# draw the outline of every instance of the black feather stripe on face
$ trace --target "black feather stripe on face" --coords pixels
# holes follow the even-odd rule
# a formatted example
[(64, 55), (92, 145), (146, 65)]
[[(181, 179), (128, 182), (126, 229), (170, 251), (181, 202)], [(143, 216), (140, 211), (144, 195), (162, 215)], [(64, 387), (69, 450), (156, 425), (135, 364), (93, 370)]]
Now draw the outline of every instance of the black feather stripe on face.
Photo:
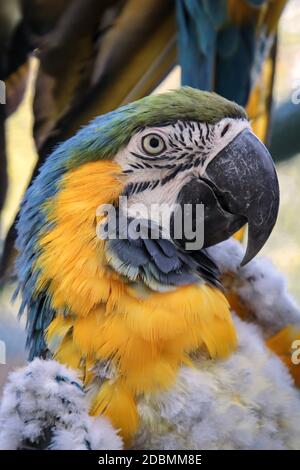
[(166, 142), (167, 149), (161, 154), (154, 156), (135, 151), (130, 151), (130, 155), (134, 157), (134, 161), (128, 163), (128, 168), (124, 169), (124, 174), (136, 173), (140, 171), (154, 170), (167, 171), (163, 176), (160, 175), (152, 180), (143, 181), (143, 184), (135, 182), (130, 183), (126, 188), (125, 193), (127, 196), (147, 190), (152, 190), (159, 186), (163, 186), (173, 180), (180, 173), (203, 165), (209, 153), (208, 145), (211, 141), (215, 130), (206, 123), (200, 123), (196, 121), (184, 121), (180, 120), (173, 123), (168, 123), (170, 130)]

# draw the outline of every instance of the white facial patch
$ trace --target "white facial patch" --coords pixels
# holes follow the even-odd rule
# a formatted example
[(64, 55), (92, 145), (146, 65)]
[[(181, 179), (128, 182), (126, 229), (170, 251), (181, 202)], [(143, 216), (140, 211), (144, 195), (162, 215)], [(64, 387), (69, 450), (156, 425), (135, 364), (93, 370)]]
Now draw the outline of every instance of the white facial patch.
[[(180, 190), (193, 176), (198, 177), (203, 175), (210, 162), (239, 134), (245, 129), (250, 127), (250, 123), (245, 119), (224, 118), (215, 125), (211, 125), (194, 121), (178, 121), (165, 126), (144, 128), (133, 136), (127, 146), (118, 152), (114, 159), (124, 171), (128, 200), (128, 214), (133, 217), (142, 217), (149, 218), (149, 211), (154, 204), (164, 205), (164, 220), (168, 219), (167, 214), (171, 215)], [(152, 220), (162, 224), (161, 216), (158, 211), (153, 210)]]

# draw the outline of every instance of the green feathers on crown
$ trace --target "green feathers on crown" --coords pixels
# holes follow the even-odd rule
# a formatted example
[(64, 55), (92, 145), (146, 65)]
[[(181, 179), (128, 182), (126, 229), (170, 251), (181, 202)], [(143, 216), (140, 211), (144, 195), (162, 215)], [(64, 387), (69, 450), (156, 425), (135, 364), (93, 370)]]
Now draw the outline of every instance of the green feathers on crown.
[(140, 129), (149, 126), (163, 125), (176, 120), (194, 120), (210, 124), (214, 124), (226, 117), (233, 118), (247, 118), (245, 110), (238, 105), (216, 94), (187, 87), (183, 87), (177, 90), (157, 95), (151, 95), (129, 104), (123, 106), (111, 112), (96, 118), (89, 124), (82, 129), (73, 137), (58, 147), (51, 157), (56, 157), (67, 170), (89, 161), (93, 161), (105, 158), (113, 158), (120, 149), (128, 143), (132, 135)]

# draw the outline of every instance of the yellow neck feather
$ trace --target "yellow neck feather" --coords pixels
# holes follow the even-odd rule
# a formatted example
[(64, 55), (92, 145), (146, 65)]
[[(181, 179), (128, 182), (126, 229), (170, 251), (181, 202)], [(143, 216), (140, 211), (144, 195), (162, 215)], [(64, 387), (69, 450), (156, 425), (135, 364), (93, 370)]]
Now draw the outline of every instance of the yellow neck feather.
[[(139, 395), (166, 389), (175, 381), (179, 367), (183, 364), (191, 364), (189, 354), (204, 347), (212, 357), (224, 357), (236, 347), (236, 336), (227, 301), (219, 291), (204, 284), (184, 286), (167, 293), (150, 292), (141, 298), (136, 290), (107, 268), (104, 252), (104, 242), (96, 237), (96, 209), (101, 204), (116, 201), (122, 190), (119, 167), (112, 162), (102, 161), (87, 164), (67, 174), (54, 203), (48, 209), (49, 219), (55, 221), (55, 227), (40, 239), (42, 253), (36, 266), (42, 270), (38, 290), (47, 285), (52, 298), (52, 304), (58, 314), (49, 326), (46, 339), (56, 359), (80, 370), (86, 385), (93, 387), (94, 395), (91, 414), (103, 414), (108, 416), (116, 428), (121, 429), (124, 440), (128, 443), (138, 427), (136, 400)], [(111, 374), (100, 384), (93, 368), (100, 363), (108, 363)], [(70, 312), (66, 317), (61, 314), (67, 305)]]

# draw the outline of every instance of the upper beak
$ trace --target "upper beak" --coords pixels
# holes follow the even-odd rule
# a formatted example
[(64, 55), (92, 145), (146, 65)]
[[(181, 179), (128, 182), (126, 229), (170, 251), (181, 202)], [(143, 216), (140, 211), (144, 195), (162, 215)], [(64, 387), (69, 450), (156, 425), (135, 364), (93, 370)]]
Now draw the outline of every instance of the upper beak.
[(202, 178), (194, 178), (182, 188), (179, 195), (180, 203), (204, 204), (204, 247), (211, 246), (227, 239), (248, 221), (248, 242), (246, 252), (242, 261), (241, 265), (248, 263), (260, 250), (267, 240), (276, 222), (279, 205), (279, 187), (274, 164), (269, 152), (263, 144), (250, 130), (246, 129), (233, 139), (208, 165)]

